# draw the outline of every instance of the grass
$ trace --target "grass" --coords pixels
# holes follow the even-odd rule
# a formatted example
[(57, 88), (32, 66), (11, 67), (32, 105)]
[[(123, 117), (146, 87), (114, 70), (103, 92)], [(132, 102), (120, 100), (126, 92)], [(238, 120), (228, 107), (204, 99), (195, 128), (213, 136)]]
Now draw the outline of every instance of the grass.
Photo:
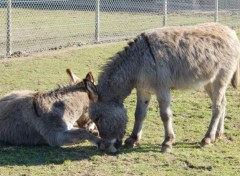
[[(35, 9), (13, 8), (12, 11), (12, 33), (11, 37), (12, 41), (12, 52), (18, 52), (16, 51), (27, 52), (38, 51), (42, 49), (46, 49), (64, 46), (76, 43), (90, 43), (95, 42), (95, 11), (68, 10), (51, 10)], [(158, 13), (123, 12), (109, 12), (100, 12), (100, 32), (99, 34), (100, 40), (109, 40), (134, 36), (147, 29), (161, 27), (163, 16)], [(214, 13), (201, 13), (185, 12), (185, 13), (176, 11), (175, 13), (169, 13), (167, 23), (169, 25), (186, 25), (214, 21)], [(6, 53), (6, 8), (0, 8), (0, 38), (2, 39), (0, 42), (0, 56), (4, 56)], [(235, 27), (239, 26), (239, 14), (237, 13), (219, 13), (219, 19), (221, 22)]]
[[(240, 157), (239, 153), (240, 139), (239, 130), (240, 132), (240, 105), (239, 96), (240, 90), (235, 90), (229, 87), (227, 94), (227, 114), (225, 124), (226, 134), (224, 138), (213, 145), (203, 148), (200, 147), (200, 142), (206, 131), (211, 117), (210, 101), (206, 94), (196, 91), (173, 91), (172, 96), (172, 103), (174, 114), (174, 127), (177, 138), (173, 151), (170, 153), (162, 154), (160, 150), (164, 135), (163, 130), (163, 125), (160, 119), (159, 114), (158, 104), (155, 97), (153, 97), (150, 106), (144, 125), (143, 133), (143, 137), (140, 145), (132, 149), (122, 148), (117, 155), (108, 155), (98, 150), (87, 142), (72, 146), (65, 146), (60, 148), (44, 146), (12, 146), (4, 144), (0, 144), (0, 176), (35, 175), (97, 175), (101, 176), (110, 175), (186, 175), (238, 175), (240, 172)], [(26, 89), (45, 91), (56, 88), (56, 84), (64, 84), (68, 83), (68, 79), (65, 69), (69, 67), (80, 77), (84, 77), (88, 71), (92, 71), (96, 79), (100, 71), (100, 67), (105, 64), (107, 59), (126, 45), (126, 41), (117, 43), (77, 48), (70, 48), (57, 51), (40, 53), (24, 58), (10, 59), (0, 61), (0, 96), (13, 90)], [(133, 93), (125, 100), (125, 106), (128, 111), (129, 120), (128, 124), (126, 137), (130, 135), (133, 125), (136, 100), (136, 94), (134, 90)]]

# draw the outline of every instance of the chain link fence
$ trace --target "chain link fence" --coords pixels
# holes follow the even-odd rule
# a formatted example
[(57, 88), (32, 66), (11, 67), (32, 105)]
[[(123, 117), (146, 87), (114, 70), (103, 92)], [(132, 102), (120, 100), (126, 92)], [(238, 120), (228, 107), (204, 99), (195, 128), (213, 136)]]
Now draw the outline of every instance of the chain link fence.
[(43, 50), (56, 49), (63, 47), (75, 45), (80, 45), (84, 44), (132, 37), (147, 29), (151, 28), (160, 27), (164, 25), (186, 25), (207, 22), (219, 21), (232, 27), (240, 27), (240, 0), (0, 0), (0, 55), (1, 57)]

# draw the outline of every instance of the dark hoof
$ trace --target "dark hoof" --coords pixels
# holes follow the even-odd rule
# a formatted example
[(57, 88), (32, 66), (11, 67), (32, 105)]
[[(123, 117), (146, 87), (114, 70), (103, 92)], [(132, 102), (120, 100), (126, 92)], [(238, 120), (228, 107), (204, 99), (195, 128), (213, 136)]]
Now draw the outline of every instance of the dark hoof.
[(126, 139), (125, 142), (125, 146), (128, 148), (132, 148), (136, 145), (137, 141), (136, 139), (130, 137)]
[(161, 150), (162, 153), (168, 153), (172, 151), (172, 145), (169, 145), (163, 144)]

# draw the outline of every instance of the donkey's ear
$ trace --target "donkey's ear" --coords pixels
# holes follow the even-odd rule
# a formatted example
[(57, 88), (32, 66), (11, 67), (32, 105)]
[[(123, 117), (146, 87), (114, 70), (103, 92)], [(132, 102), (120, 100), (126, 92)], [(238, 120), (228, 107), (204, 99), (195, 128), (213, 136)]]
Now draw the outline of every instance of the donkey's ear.
[(88, 92), (89, 99), (93, 101), (93, 102), (97, 102), (98, 100), (98, 95), (96, 86), (91, 81), (87, 79), (84, 79), (83, 81), (86, 88)]
[(69, 69), (66, 69), (66, 71), (69, 76), (71, 80), (71, 83), (74, 84), (81, 82), (82, 80), (75, 75), (71, 70), (72, 69), (67, 68)]
[(90, 72), (86, 75), (86, 79), (90, 80), (93, 84), (94, 82), (94, 78), (92, 74), (92, 72)]

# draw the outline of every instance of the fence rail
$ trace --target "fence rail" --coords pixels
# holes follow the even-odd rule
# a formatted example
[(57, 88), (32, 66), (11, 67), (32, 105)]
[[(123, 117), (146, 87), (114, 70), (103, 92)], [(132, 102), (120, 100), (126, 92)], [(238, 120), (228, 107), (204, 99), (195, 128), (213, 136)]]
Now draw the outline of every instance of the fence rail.
[(8, 56), (36, 51), (40, 51), (48, 49), (55, 49), (71, 45), (80, 45), (84, 44), (131, 37), (147, 29), (169, 25), (184, 25), (217, 21), (228, 25), (232, 27), (240, 27), (240, 0), (148, 0), (0, 0), (0, 57)]

